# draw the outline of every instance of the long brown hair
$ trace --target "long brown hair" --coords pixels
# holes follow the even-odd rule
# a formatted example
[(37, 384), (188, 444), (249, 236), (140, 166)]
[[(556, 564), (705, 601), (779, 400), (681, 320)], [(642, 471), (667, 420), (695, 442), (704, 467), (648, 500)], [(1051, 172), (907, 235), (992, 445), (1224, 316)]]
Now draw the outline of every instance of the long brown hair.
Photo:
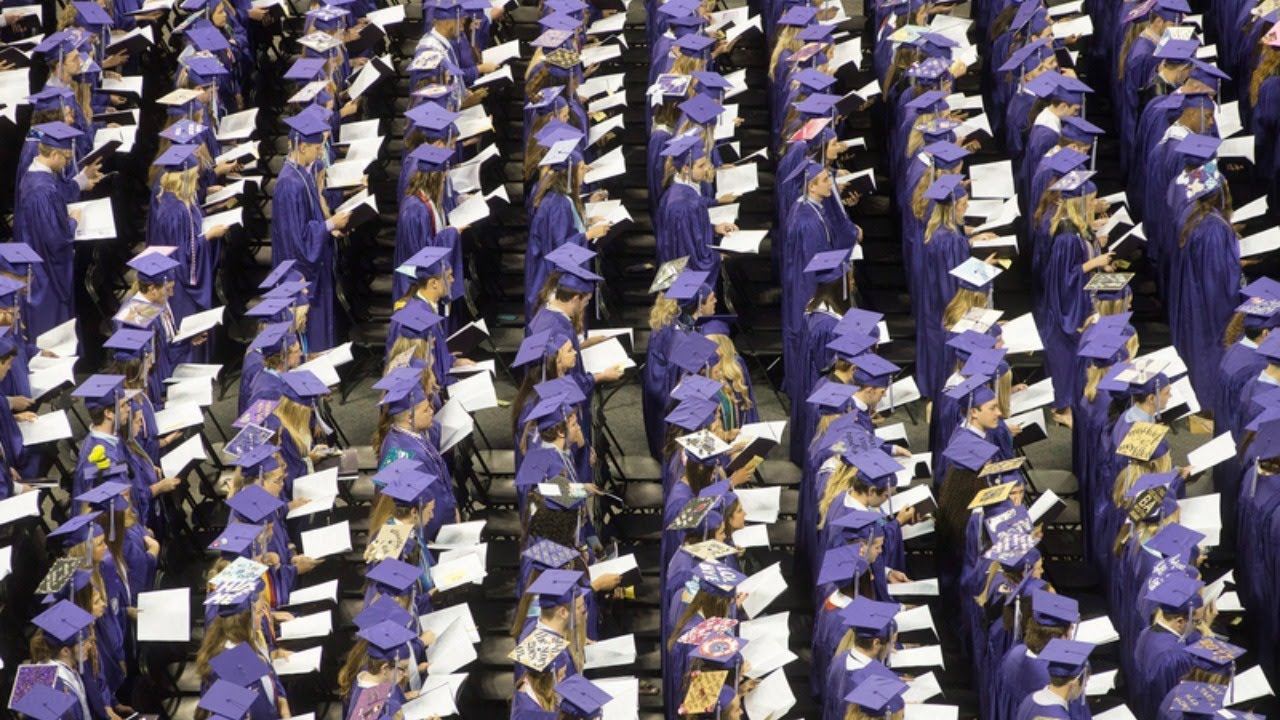
[(1190, 236), (1203, 221), (1212, 215), (1215, 210), (1219, 212), (1224, 223), (1233, 234), (1237, 234), (1231, 225), (1232, 203), (1229, 188), (1224, 182), (1217, 191), (1196, 200), (1191, 213), (1181, 230), (1179, 237), (1179, 248), (1185, 247)]
[(558, 193), (568, 198), (572, 203), (581, 217), (585, 218), (585, 206), (580, 196), (581, 187), (578, 181), (578, 170), (577, 163), (572, 163), (567, 170), (551, 169), (544, 176), (535, 193), (532, 204), (535, 210), (540, 207), (543, 200), (548, 193)]
[(718, 617), (720, 618), (727, 617), (730, 610), (731, 598), (718, 596), (704, 591), (699, 591), (694, 596), (692, 600), (684, 609), (674, 626), (666, 644), (668, 650), (672, 649), (683, 631), (684, 626), (693, 618), (699, 616), (706, 618)]
[(1264, 43), (1260, 47), (1260, 51), (1256, 65), (1250, 79), (1249, 92), (1251, 106), (1256, 108), (1261, 87), (1266, 80), (1277, 75), (1280, 70), (1280, 50)]
[(228, 643), (235, 645), (251, 641), (253, 611), (251, 609), (231, 616), (215, 616), (205, 631), (201, 646), (197, 654), (197, 672), (202, 682), (208, 680), (211, 672), (209, 662), (226, 649)]

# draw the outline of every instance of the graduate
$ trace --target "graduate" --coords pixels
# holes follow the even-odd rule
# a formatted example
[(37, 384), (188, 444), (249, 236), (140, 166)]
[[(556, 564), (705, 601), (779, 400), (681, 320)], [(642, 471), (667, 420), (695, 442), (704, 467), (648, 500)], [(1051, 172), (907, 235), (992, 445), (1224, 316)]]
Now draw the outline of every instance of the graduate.
[(393, 383), (381, 402), (391, 422), (383, 433), (379, 453), (381, 468), (406, 457), (419, 463), (422, 471), (436, 479), (430, 485), (430, 496), (435, 502), (434, 518), (424, 522), (422, 531), (427, 538), (434, 538), (440, 527), (446, 523), (461, 522), (449, 469), (435, 444), (428, 435), (435, 416), (432, 400), (425, 393), (420, 371), (398, 371)]
[(74, 238), (80, 219), (79, 210), (68, 210), (66, 196), (62, 189), (61, 175), (73, 156), (75, 142), (83, 133), (65, 123), (55, 122), (41, 126), (43, 136), (37, 153), (29, 166), (22, 192), (14, 209), (14, 239), (33, 248), (43, 261), (32, 268), (32, 284), (30, 291), (31, 314), (28, 318), (30, 332), (37, 336), (75, 317), (76, 284), (74, 274)]
[[(1024, 702), (1049, 682), (1047, 663), (1039, 658), (1052, 640), (1069, 638), (1074, 625), (1079, 622), (1078, 604), (1074, 599), (1045, 591), (1036, 591), (1031, 595), (1031, 613), (1022, 643), (1014, 646), (1008, 651), (1001, 662), (996, 678), (997, 695), (991, 707), (993, 719), (1016, 719)], [(1068, 703), (1068, 717), (1089, 717), (1087, 703), (1082, 695)]]
[(1138, 683), (1131, 688), (1131, 704), (1146, 716), (1154, 717), (1160, 702), (1165, 696), (1191, 668), (1191, 655), (1182, 650), (1202, 637), (1201, 629), (1211, 624), (1215, 611), (1204, 607), (1199, 590), (1205, 583), (1182, 574), (1172, 574), (1143, 597), (1157, 605), (1150, 626), (1144, 629), (1138, 638), (1134, 648), (1133, 665)]
[(1073, 715), (1071, 707), (1079, 705), (1084, 696), (1089, 670), (1088, 658), (1094, 646), (1088, 643), (1064, 639), (1053, 639), (1047, 644), (1038, 657), (1047, 665), (1048, 684), (1024, 700), (1015, 716), (1015, 720), (1033, 720), (1037, 718), (1067, 720), (1075, 717), (1089, 719), (1091, 715), (1086, 704)]
[(712, 278), (718, 278), (721, 260), (719, 252), (712, 247), (716, 236), (723, 236), (738, 229), (733, 223), (723, 222), (713, 226), (706, 212), (707, 206), (702, 197), (701, 184), (713, 182), (715, 169), (707, 153), (707, 141), (700, 132), (690, 132), (673, 138), (664, 149), (663, 156), (670, 159), (675, 171), (670, 184), (658, 206), (655, 227), (660, 233), (657, 238), (657, 260), (661, 263), (681, 257), (688, 257), (688, 268), (708, 272)]
[(272, 252), (273, 265), (294, 259), (296, 268), (311, 284), (312, 314), (307, 327), (309, 347), (312, 352), (326, 350), (334, 345), (336, 336), (334, 288), (334, 250), (331, 235), (344, 231), (350, 219), (350, 212), (332, 215), (320, 193), (312, 167), (323, 151), (328, 125), (309, 112), (305, 111), (285, 120), (290, 129), (291, 151), (280, 173), (272, 199)]
[[(423, 247), (436, 246), (449, 249), (448, 263), (451, 268), (457, 268), (459, 273), (450, 289), (450, 298), (460, 297), (462, 280), (460, 272), (463, 265), (460, 229), (447, 224), (444, 212), (448, 165), (453, 156), (453, 150), (424, 142), (406, 156), (405, 165), (413, 169), (409, 173), (396, 224), (395, 267), (408, 263)], [(405, 297), (413, 287), (411, 279), (401, 273), (393, 273), (392, 297), (399, 300)], [(414, 109), (440, 108), (435, 103), (425, 103)]]

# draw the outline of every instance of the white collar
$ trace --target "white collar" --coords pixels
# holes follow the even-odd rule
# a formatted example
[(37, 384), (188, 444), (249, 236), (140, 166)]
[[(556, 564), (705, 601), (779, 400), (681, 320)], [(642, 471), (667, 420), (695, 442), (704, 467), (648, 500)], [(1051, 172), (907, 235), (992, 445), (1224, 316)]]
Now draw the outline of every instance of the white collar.
[(846, 659), (846, 669), (851, 671), (865, 667), (872, 662), (872, 658), (865, 655), (855, 648), (851, 648)]
[(1033, 702), (1038, 705), (1046, 707), (1055, 707), (1068, 708), (1069, 704), (1065, 699), (1045, 688), (1043, 688), (1033, 693)]
[(1259, 346), (1255, 342), (1251, 340), (1246, 336), (1241, 336), (1240, 342), (1243, 346), (1249, 349), (1255, 349)]
[(869, 511), (870, 508), (855, 498), (851, 492), (845, 492), (844, 505), (851, 508), (862, 511)]
[(700, 184), (690, 179), (686, 179), (677, 175), (672, 178), (672, 183), (683, 185), (699, 191), (701, 191)]
[(44, 164), (40, 162), (38, 158), (33, 158), (28, 168), (28, 172), (40, 172), (52, 174), (53, 170)]
[(1045, 108), (1035, 117), (1034, 125), (1045, 127), (1050, 129), (1057, 133), (1061, 134), (1062, 123), (1061, 119), (1049, 109)]

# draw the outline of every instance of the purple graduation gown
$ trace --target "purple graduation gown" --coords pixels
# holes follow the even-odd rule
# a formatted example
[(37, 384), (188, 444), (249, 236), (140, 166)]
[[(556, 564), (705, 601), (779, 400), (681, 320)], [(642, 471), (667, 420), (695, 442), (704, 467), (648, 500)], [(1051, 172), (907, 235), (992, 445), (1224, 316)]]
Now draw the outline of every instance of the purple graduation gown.
[(30, 334), (35, 337), (75, 316), (75, 263), (74, 240), (77, 224), (68, 214), (66, 199), (61, 189), (61, 180), (51, 172), (29, 172), (24, 180), (26, 184), (14, 210), (14, 241), (28, 244), (39, 254), (43, 261), (32, 266), (32, 286), (29, 290), (31, 311), (27, 318)]
[[(397, 219), (394, 262), (398, 268), (424, 247), (445, 247), (451, 249), (447, 260), (454, 273), (455, 281), (450, 293), (450, 297), (461, 297), (464, 291), (464, 268), (460, 234), (455, 227), (438, 228), (435, 216), (422, 196), (413, 195), (403, 198)], [(414, 283), (409, 277), (397, 272), (393, 274), (392, 298), (398, 300), (410, 291)]]
[[(1215, 210), (1202, 219), (1188, 234), (1186, 244), (1174, 251), (1167, 297), (1172, 338), (1180, 356), (1185, 358), (1190, 378), (1202, 405), (1212, 408), (1217, 406), (1217, 370), (1224, 350), (1221, 343), (1222, 335), (1237, 305), (1242, 276), (1238, 237), (1228, 221)], [(1179, 231), (1183, 228), (1194, 205), (1190, 205), (1177, 224)]]
[(919, 290), (917, 297), (920, 304), (917, 331), (916, 379), (921, 392), (925, 397), (934, 398), (943, 387), (948, 371), (944, 366), (944, 349), (947, 333), (942, 321), (943, 312), (958, 288), (958, 281), (949, 271), (969, 257), (969, 240), (962, 230), (940, 226), (924, 245), (919, 264), (920, 276), (913, 286)]
[(311, 308), (307, 325), (307, 334), (311, 351), (317, 352), (329, 349), (335, 344), (334, 247), (328, 228), (315, 177), (309, 169), (301, 167), (291, 160), (286, 160), (277, 180), (272, 201), (272, 219), (271, 228), (273, 265), (278, 265), (286, 260), (296, 260), (295, 268), (310, 282)]
[(709, 271), (713, 279), (719, 275), (720, 254), (711, 247), (715, 241), (714, 230), (707, 215), (706, 205), (698, 189), (674, 178), (658, 205), (658, 220), (656, 224), (657, 262), (662, 263), (684, 256), (689, 256), (688, 269)]
[(436, 502), (432, 521), (423, 525), (423, 533), (427, 538), (434, 539), (440, 527), (454, 522), (457, 510), (457, 502), (451, 477), (447, 465), (437, 449), (424, 434), (415, 433), (393, 426), (384, 439), (380, 451), (381, 467), (402, 458), (410, 458), (420, 461), (424, 466), (424, 470), (438, 478), (430, 487), (430, 495)]
[(532, 318), (537, 309), (538, 295), (553, 269), (545, 259), (546, 255), (562, 245), (571, 243), (588, 248), (585, 223), (573, 202), (565, 194), (549, 191), (531, 213), (527, 245), (525, 253), (524, 292), (525, 318)]
[(1079, 343), (1081, 328), (1093, 311), (1092, 297), (1084, 289), (1089, 275), (1083, 271), (1083, 264), (1097, 255), (1096, 244), (1072, 230), (1054, 235), (1044, 276), (1044, 298), (1049, 322), (1042, 332), (1045, 344), (1045, 361), (1055, 389), (1054, 408), (1059, 409), (1068, 407), (1081, 390), (1075, 367), (1076, 350)]

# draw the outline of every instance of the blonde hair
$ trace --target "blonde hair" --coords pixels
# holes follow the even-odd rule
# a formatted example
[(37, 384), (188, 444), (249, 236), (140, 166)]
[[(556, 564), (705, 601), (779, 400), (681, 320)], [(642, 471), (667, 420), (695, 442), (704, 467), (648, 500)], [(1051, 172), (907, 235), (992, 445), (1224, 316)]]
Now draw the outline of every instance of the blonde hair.
[(924, 244), (930, 243), (935, 232), (942, 227), (957, 231), (960, 227), (954, 215), (955, 211), (954, 199), (942, 202), (935, 203), (933, 210), (925, 229), (924, 238)]
[(312, 407), (297, 403), (287, 397), (281, 397), (280, 401), (273, 414), (280, 422), (283, 430), (291, 436), (300, 454), (305, 458), (310, 452), (312, 441), (311, 423), (312, 417)]
[(652, 307), (649, 316), (649, 326), (652, 331), (657, 331), (672, 324), (678, 316), (680, 311), (678, 301), (667, 299), (664, 292), (659, 294)]
[(1077, 197), (1065, 198), (1058, 206), (1050, 223), (1050, 235), (1055, 235), (1059, 232), (1059, 228), (1065, 219), (1072, 225), (1072, 231), (1092, 241), (1093, 235), (1091, 223), (1093, 216), (1091, 199), (1093, 194)]
[(769, 63), (770, 78), (775, 82), (777, 81), (781, 55), (785, 52), (794, 53), (802, 45), (797, 38), (801, 27), (788, 25), (778, 28), (773, 51)]
[(725, 385), (732, 389), (734, 405), (740, 410), (745, 410), (752, 407), (747, 384), (739, 362), (735, 347), (731, 339), (727, 335), (711, 334), (706, 337), (717, 342), (717, 349), (720, 360), (715, 369), (719, 372)]
[(1143, 475), (1170, 472), (1172, 468), (1172, 458), (1170, 453), (1166, 452), (1165, 454), (1147, 461), (1133, 460), (1119, 471), (1114, 481), (1112, 499), (1115, 507), (1122, 509), (1126, 507), (1126, 496), (1136, 480)]
[(829, 477), (819, 504), (818, 523), (818, 528), (822, 529), (825, 524), (825, 517), (832, 502), (850, 489), (857, 474), (856, 468), (841, 461), (836, 469)]
[(182, 171), (174, 172), (166, 172), (161, 175), (159, 180), (157, 198), (167, 191), (188, 205), (194, 202), (198, 185), (199, 168), (194, 167)]
[(946, 307), (943, 316), (943, 324), (948, 330), (957, 324), (972, 308), (983, 308), (987, 306), (988, 297), (985, 292), (975, 291), (960, 286), (956, 291)]

